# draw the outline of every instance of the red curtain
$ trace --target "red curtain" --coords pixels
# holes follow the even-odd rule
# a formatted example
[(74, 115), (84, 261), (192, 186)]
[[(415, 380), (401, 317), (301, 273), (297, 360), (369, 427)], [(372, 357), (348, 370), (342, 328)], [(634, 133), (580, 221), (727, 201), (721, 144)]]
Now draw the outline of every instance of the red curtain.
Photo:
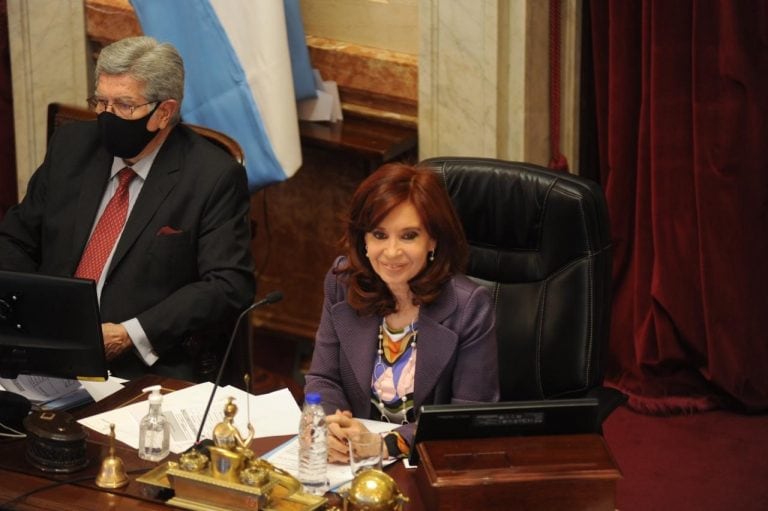
[(628, 393), (633, 409), (649, 413), (675, 413), (725, 407), (754, 412), (768, 410), (768, 172), (768, 2), (761, 0), (592, 0), (591, 7), (598, 140), (602, 181), (609, 207), (614, 248), (614, 299), (607, 381)]

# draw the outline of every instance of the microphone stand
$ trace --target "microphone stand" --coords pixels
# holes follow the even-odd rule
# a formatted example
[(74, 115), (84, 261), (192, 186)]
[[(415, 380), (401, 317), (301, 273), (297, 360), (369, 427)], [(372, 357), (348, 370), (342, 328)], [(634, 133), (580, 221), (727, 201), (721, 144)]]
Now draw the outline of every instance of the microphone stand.
[(284, 297), (281, 291), (273, 291), (261, 300), (251, 305), (247, 308), (238, 316), (226, 349), (224, 354), (215, 380), (213, 389), (210, 396), (205, 409), (197, 435), (195, 443), (193, 445), (192, 449), (196, 449), (201, 443), (200, 439), (214, 396), (222, 378), (223, 372), (229, 357), (237, 333), (241, 325), (242, 320), (253, 310), (264, 305), (275, 303), (279, 301)]

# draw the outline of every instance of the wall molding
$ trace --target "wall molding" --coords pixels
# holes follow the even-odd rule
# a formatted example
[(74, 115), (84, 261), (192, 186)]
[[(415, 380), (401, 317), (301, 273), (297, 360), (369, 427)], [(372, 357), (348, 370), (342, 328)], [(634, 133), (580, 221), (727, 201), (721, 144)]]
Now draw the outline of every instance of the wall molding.
[[(418, 58), (413, 55), (369, 47), (308, 35), (306, 39), (312, 65), (319, 70), (323, 79), (337, 81), (344, 114), (396, 123), (413, 127), (417, 125), (417, 102)], [(95, 51), (108, 44), (125, 37), (141, 35), (141, 29), (132, 6), (125, 0), (85, 0), (86, 31)]]

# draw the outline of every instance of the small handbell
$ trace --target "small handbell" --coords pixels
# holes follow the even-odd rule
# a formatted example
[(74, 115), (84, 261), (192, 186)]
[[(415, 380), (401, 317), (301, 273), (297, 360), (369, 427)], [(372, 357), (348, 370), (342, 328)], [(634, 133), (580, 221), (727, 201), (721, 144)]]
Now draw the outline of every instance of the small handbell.
[(95, 483), (98, 487), (110, 489), (117, 488), (124, 486), (129, 482), (122, 459), (115, 455), (115, 426), (113, 422), (110, 426), (110, 439), (109, 454), (103, 460), (98, 474), (96, 478)]

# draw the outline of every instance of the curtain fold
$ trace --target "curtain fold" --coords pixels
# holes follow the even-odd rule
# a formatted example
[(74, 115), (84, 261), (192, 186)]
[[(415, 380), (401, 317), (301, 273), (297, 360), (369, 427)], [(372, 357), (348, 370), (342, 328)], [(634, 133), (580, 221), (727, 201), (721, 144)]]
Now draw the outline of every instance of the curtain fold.
[(763, 147), (768, 141), (768, 4), (762, 1), (694, 0), (593, 1), (590, 5), (594, 56), (596, 108), (601, 177), (609, 207), (614, 248), (614, 299), (607, 381), (630, 395), (629, 405), (642, 412), (665, 413), (728, 407), (746, 411), (768, 410), (768, 305), (764, 295), (768, 282), (768, 153)]

